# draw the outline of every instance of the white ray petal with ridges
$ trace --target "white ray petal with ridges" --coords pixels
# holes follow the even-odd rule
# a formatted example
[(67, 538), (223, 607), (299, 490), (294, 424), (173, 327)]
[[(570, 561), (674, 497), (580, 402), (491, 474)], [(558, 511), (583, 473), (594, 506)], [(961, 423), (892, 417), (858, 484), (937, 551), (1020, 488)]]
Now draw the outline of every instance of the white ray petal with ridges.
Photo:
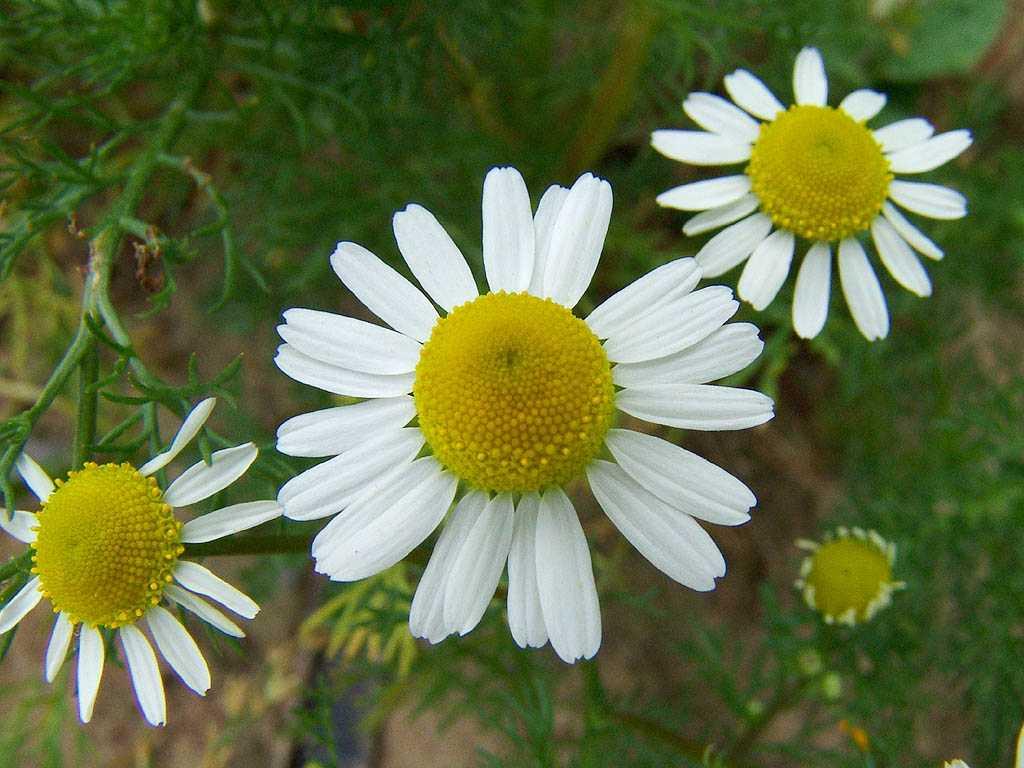
[(202, 428), (212, 412), (216, 404), (216, 398), (207, 398), (196, 405), (185, 418), (167, 450), (155, 456), (140, 467), (138, 471), (145, 476), (151, 475), (163, 468), (175, 458), (196, 436)]
[(396, 241), (405, 261), (420, 284), (436, 303), (447, 311), (478, 296), (478, 290), (470, 269), (463, 255), (446, 230), (428, 210), (416, 204), (410, 204), (403, 210), (396, 213), (393, 218), (393, 228)]

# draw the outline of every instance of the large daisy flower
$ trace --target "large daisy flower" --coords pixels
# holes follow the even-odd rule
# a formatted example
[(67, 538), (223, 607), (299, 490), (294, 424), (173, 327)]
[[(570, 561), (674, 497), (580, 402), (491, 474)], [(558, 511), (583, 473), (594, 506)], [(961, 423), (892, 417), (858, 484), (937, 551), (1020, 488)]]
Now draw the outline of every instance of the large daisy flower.
[(972, 142), (970, 131), (958, 130), (933, 136), (934, 128), (922, 118), (904, 119), (874, 130), (866, 125), (886, 104), (885, 94), (860, 89), (846, 96), (836, 109), (827, 105), (828, 86), (823, 61), (817, 49), (804, 48), (796, 59), (793, 81), (796, 104), (786, 109), (759, 79), (743, 69), (725, 77), (725, 87), (735, 104), (708, 93), (691, 93), (684, 102), (684, 112), (706, 131), (658, 130), (652, 134), (652, 146), (666, 157), (695, 165), (727, 165), (747, 163), (743, 173), (679, 186), (657, 196), (660, 206), (698, 212), (683, 227), (688, 236), (730, 225), (710, 239), (695, 256), (707, 278), (721, 275), (746, 260), (736, 292), (759, 311), (769, 305), (788, 276), (798, 237), (811, 242), (797, 275), (793, 305), (793, 326), (800, 337), (812, 338), (821, 331), (828, 313), (833, 245), (837, 244), (839, 276), (844, 294), (857, 327), (869, 341), (887, 336), (890, 321), (883, 292), (859, 238), (869, 232), (879, 257), (897, 283), (919, 296), (930, 295), (931, 282), (915, 251), (931, 259), (942, 259), (943, 251), (903, 215), (896, 206), (932, 219), (957, 219), (966, 215), (966, 200), (960, 193), (939, 185), (896, 179), (893, 174), (916, 174), (929, 171), (960, 155)]
[(465, 634), (477, 625), (508, 563), (508, 622), (520, 647), (550, 644), (567, 663), (597, 653), (602, 627), (588, 546), (566, 487), (585, 475), (605, 513), (642, 554), (673, 579), (696, 590), (710, 590), (726, 569), (721, 553), (696, 519), (723, 525), (743, 524), (756, 498), (744, 484), (710, 462), (655, 436), (613, 426), (616, 409), (658, 425), (707, 430), (742, 429), (772, 418), (772, 400), (755, 391), (708, 385), (747, 366), (763, 349), (754, 325), (723, 325), (738, 307), (727, 287), (694, 290), (701, 272), (692, 258), (666, 264), (614, 295), (582, 320), (573, 314), (597, 266), (611, 214), (612, 194), (608, 183), (586, 173), (569, 189), (552, 185), (533, 214), (525, 181), (514, 168), (490, 170), (483, 186), (483, 260), (490, 291), (481, 295), (462, 253), (435, 217), (417, 204), (394, 215), (394, 234), (406, 264), (430, 297), (358, 244), (340, 242), (330, 260), (340, 280), (390, 328), (306, 308), (285, 311), (276, 363), (291, 378), (333, 393), (366, 399), (359, 403), (300, 415), (283, 423), (278, 432), (278, 449), (293, 456), (334, 457), (290, 480), (278, 495), (287, 517), (303, 520), (333, 516), (311, 545), (317, 570), (340, 582), (364, 578), (390, 567), (411, 552), (448, 516), (415, 594), (409, 621), (413, 635), (437, 642), (452, 633)]
[(0, 611), (0, 633), (9, 631), (45, 598), (57, 615), (45, 656), (45, 678), (52, 683), (63, 664), (77, 628), (78, 634), (77, 690), (80, 721), (90, 722), (104, 666), (104, 638), (119, 637), (138, 703), (147, 722), (161, 726), (167, 721), (164, 691), (154, 649), (142, 628), (147, 628), (160, 654), (188, 687), (203, 696), (211, 684), (209, 668), (194, 639), (167, 607), (181, 606), (228, 635), (244, 637), (243, 630), (203, 598), (210, 598), (245, 618), (253, 618), (259, 609), (254, 601), (198, 563), (180, 559), (186, 543), (206, 542), (247, 529), (280, 516), (281, 508), (274, 500), (243, 503), (216, 510), (182, 524), (175, 516), (175, 509), (195, 504), (223, 490), (246, 472), (258, 453), (252, 442), (213, 452), (210, 463), (198, 461), (163, 490), (153, 475), (172, 461), (199, 432), (216, 403), (212, 397), (199, 403), (188, 415), (168, 448), (137, 469), (128, 463), (86, 464), (82, 469), (69, 472), (67, 479), (53, 481), (31, 457), (22, 453), (15, 468), (40, 502), (39, 512), (0, 510), (0, 523), (9, 534), (32, 547), (32, 577)]

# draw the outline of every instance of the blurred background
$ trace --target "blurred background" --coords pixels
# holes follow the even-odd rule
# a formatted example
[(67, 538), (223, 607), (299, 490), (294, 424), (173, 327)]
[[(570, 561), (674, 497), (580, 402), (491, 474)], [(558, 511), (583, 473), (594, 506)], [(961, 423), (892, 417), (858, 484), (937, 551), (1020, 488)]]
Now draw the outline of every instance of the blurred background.
[[(157, 410), (166, 440), (186, 402), (212, 392), (223, 398), (212, 424), (229, 441), (257, 440), (263, 450), (254, 471), (225, 500), (265, 497), (306, 464), (273, 452), (274, 429), (288, 416), (331, 404), (332, 397), (287, 380), (272, 364), (279, 313), (294, 305), (366, 315), (331, 273), (327, 258), (337, 240), (356, 240), (402, 270), (390, 215), (411, 201), (435, 212), (482, 278), (479, 205), (483, 174), (494, 164), (520, 168), (534, 196), (589, 169), (611, 181), (616, 202), (602, 262), (581, 312), (660, 263), (696, 252), (704, 240), (682, 235), (683, 214), (655, 206), (655, 194), (704, 173), (658, 156), (648, 145), (652, 129), (688, 126), (680, 105), (689, 90), (722, 92), (721, 77), (739, 66), (755, 71), (788, 104), (793, 59), (803, 45), (819, 46), (827, 65), (832, 105), (856, 87), (885, 91), (890, 101), (873, 126), (919, 114), (941, 129), (970, 128), (976, 141), (966, 154), (926, 179), (961, 189), (971, 201), (967, 220), (923, 224), (948, 255), (930, 268), (935, 295), (918, 300), (879, 272), (893, 319), (889, 339), (869, 345), (857, 332), (837, 289), (824, 333), (807, 344), (789, 326), (792, 279), (766, 313), (739, 312), (762, 329), (765, 355), (733, 381), (775, 397), (777, 417), (763, 428), (735, 433), (658, 432), (732, 471), (755, 491), (759, 502), (747, 526), (713, 530), (730, 568), (714, 593), (696, 594), (666, 579), (631, 549), (582, 488), (576, 499), (593, 554), (606, 629), (597, 659), (568, 668), (549, 649), (522, 652), (510, 639), (499, 599), (473, 634), (430, 648), (407, 635), (408, 604), (430, 549), (372, 580), (341, 586), (313, 573), (299, 525), (283, 526), (295, 553), (215, 558), (215, 565), (265, 606), (241, 645), (210, 634), (200, 640), (214, 674), (214, 689), (201, 701), (167, 676), (169, 726), (148, 729), (136, 711), (125, 671), (109, 663), (91, 726), (78, 725), (68, 672), (52, 687), (41, 680), (49, 619), (37, 612), (0, 645), (0, 765), (21, 766), (722, 766), (935, 766), (959, 756), (976, 768), (1008, 766), (1024, 710), (1024, 75), (1024, 4), (1019, 0), (662, 1), (382, 3), (131, 0), (0, 2), (0, 418), (13, 419), (33, 403), (78, 326), (84, 271), (98, 226), (122, 232), (109, 293), (138, 357), (166, 389), (142, 382), (122, 362), (124, 351), (100, 345), (99, 435), (135, 414), (138, 397)], [(895, 573), (908, 585), (875, 620), (851, 629), (827, 628), (793, 588), (802, 556), (793, 540), (820, 537), (836, 525), (872, 527), (899, 547)], [(76, 428), (76, 392), (69, 385), (34, 426), (28, 447), (55, 476), (69, 469)], [(144, 458), (151, 433), (99, 441), (98, 459)], [(738, 269), (715, 281), (735, 286)], [(0, 555), (20, 551), (5, 538)]]

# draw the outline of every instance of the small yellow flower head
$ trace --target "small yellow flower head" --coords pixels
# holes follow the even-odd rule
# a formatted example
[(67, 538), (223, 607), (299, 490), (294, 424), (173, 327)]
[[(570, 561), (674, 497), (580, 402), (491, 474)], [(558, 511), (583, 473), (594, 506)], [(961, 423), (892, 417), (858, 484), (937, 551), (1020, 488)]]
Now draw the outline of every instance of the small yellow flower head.
[(826, 535), (821, 543), (801, 540), (796, 544), (810, 553), (802, 563), (799, 578), (794, 585), (801, 591), (808, 606), (820, 612), (826, 622), (851, 625), (868, 620), (891, 602), (892, 593), (905, 587), (905, 583), (893, 580), (892, 569), (895, 557), (895, 546), (875, 532), (856, 528), (840, 527)]

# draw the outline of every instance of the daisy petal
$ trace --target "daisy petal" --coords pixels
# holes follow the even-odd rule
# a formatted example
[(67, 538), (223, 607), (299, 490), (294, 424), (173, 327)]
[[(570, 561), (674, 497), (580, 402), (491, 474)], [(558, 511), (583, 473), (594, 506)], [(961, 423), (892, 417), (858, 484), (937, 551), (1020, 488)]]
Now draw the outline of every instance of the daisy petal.
[(413, 274), (435, 302), (449, 312), (457, 305), (476, 299), (479, 293), (468, 264), (448, 233), (431, 212), (419, 205), (411, 204), (393, 216), (394, 234), (400, 251)]
[(205, 695), (211, 685), (211, 678), (208, 666), (194, 639), (176, 618), (168, 611), (160, 606), (155, 606), (148, 611), (145, 618), (159, 652), (186, 685), (200, 695)]
[(764, 423), (774, 416), (772, 399), (756, 391), (708, 384), (659, 384), (636, 388), (628, 388), (616, 394), (616, 407), (633, 416), (654, 423), (677, 427), (712, 431), (744, 429)]
[(216, 398), (210, 397), (198, 403), (186, 417), (167, 450), (154, 457), (137, 470), (144, 476), (150, 476), (169, 464), (195, 437), (208, 419), (216, 403)]
[(751, 144), (714, 133), (670, 129), (668, 130), (655, 130), (651, 137), (651, 145), (657, 152), (670, 159), (694, 165), (727, 165), (742, 162), (750, 158)]
[(118, 633), (121, 640), (134, 691), (138, 702), (146, 720), (154, 726), (163, 726), (166, 722), (166, 705), (163, 686), (155, 653), (143, 634), (132, 623), (119, 628)]
[(759, 244), (754, 250), (742, 272), (737, 288), (739, 296), (750, 304), (756, 310), (761, 311), (770, 304), (777, 294), (788, 275), (795, 243), (793, 234), (785, 230), (776, 230)]
[(186, 543), (198, 543), (207, 542), (250, 529), (281, 516), (283, 512), (282, 506), (276, 501), (266, 501), (245, 502), (222, 508), (186, 522), (181, 533), (181, 542)]
[(745, 484), (717, 465), (693, 453), (660, 438), (632, 430), (612, 429), (607, 436), (607, 444), (615, 460), (633, 480), (672, 507), (694, 517), (716, 524), (734, 526), (747, 522), (750, 518), (749, 511), (756, 503), (756, 497)]
[(681, 210), (701, 211), (722, 206), (736, 201), (750, 192), (751, 186), (749, 177), (743, 174), (693, 182), (675, 187), (657, 196), (656, 201), (658, 205)]
[(901, 236), (916, 250), (927, 257), (937, 260), (943, 259), (944, 252), (929, 238), (925, 235), (907, 219), (887, 200), (883, 205), (882, 210), (883, 214)]
[(509, 553), (514, 525), (514, 511), (512, 495), (508, 493), (498, 493), (478, 516), (454, 558), (446, 584), (443, 613), (445, 625), (461, 635), (467, 634), (478, 624), (493, 596)]
[(967, 214), (966, 199), (961, 193), (940, 185), (896, 180), (890, 184), (889, 197), (900, 206), (915, 213), (935, 219), (959, 219)]
[(535, 239), (535, 263), (529, 289), (530, 295), (543, 296), (543, 286), (548, 254), (555, 223), (569, 193), (569, 189), (558, 185), (552, 185), (546, 190), (539, 203), (534, 217)]
[(830, 294), (831, 268), (831, 253), (828, 243), (816, 242), (810, 248), (804, 258), (797, 276), (792, 313), (794, 329), (799, 337), (807, 339), (813, 338), (821, 331), (827, 318)]
[(36, 497), (42, 502), (46, 501), (49, 496), (53, 491), (55, 486), (52, 480), (39, 464), (26, 453), (22, 452), (15, 462), (15, 468), (25, 483)]
[(259, 607), (251, 598), (198, 563), (181, 560), (176, 565), (173, 572), (174, 579), (184, 588), (200, 595), (209, 597), (240, 616), (251, 619), (255, 617), (259, 611)]
[(238, 446), (213, 452), (209, 466), (201, 460), (181, 474), (168, 488), (164, 494), (164, 501), (174, 507), (183, 507), (206, 499), (229, 486), (245, 473), (257, 457), (258, 450), (253, 443), (246, 443)]
[(694, 236), (733, 223), (755, 211), (759, 205), (759, 201), (755, 195), (748, 194), (731, 203), (701, 212), (690, 218), (683, 226), (683, 232), (688, 236)]
[(283, 313), (286, 324), (276, 327), (282, 339), (304, 355), (334, 366), (364, 373), (388, 375), (406, 374), (415, 370), (422, 347), (418, 342), (409, 337), (387, 328), (343, 315), (301, 308), (292, 308)]
[(808, 47), (801, 50), (796, 59), (794, 67), (793, 80), (794, 94), (798, 105), (827, 106), (828, 83), (823, 61), (819, 51), (814, 48)]
[(878, 141), (884, 152), (893, 152), (926, 141), (934, 132), (934, 128), (929, 122), (921, 118), (911, 118), (895, 122), (873, 131), (874, 138)]
[(367, 308), (395, 330), (418, 341), (425, 342), (438, 318), (437, 312), (420, 290), (366, 249), (354, 243), (343, 242), (338, 244), (331, 258), (332, 267), (340, 279)]
[(523, 495), (516, 509), (513, 535), (508, 558), (508, 584), (507, 607), (508, 621), (513, 639), (522, 648), (543, 646), (548, 641), (548, 634), (545, 626), (538, 587), (536, 552), (536, 529), (541, 497), (536, 493), (528, 493)]
[(8, 520), (7, 509), (0, 508), (0, 526), (6, 533), (21, 542), (30, 544), (34, 542), (36, 535), (35, 528), (38, 524), (37, 516), (33, 513), (25, 511), (15, 510)]
[(863, 123), (868, 121), (875, 117), (886, 104), (887, 98), (885, 94), (868, 89), (860, 89), (850, 93), (841, 101), (839, 108), (856, 121)]
[(0, 634), (8, 632), (22, 620), (40, 601), (42, 597), (42, 592), (40, 588), (40, 578), (36, 576), (29, 580), (0, 610)]
[(840, 242), (838, 262), (842, 290), (856, 325), (863, 335), (870, 341), (886, 338), (889, 328), (889, 319), (883, 292), (876, 276), (859, 242), (851, 237)]
[(289, 377), (299, 382), (336, 394), (354, 397), (393, 397), (409, 393), (413, 388), (414, 375), (412, 371), (397, 375), (367, 373), (339, 367), (313, 358), (299, 351), (296, 347), (286, 343), (279, 346), (274, 361), (278, 368)]
[(884, 217), (876, 217), (871, 226), (872, 237), (881, 260), (895, 280), (909, 291), (921, 297), (930, 295), (932, 289), (931, 282), (921, 262), (891, 224)]
[(518, 170), (509, 167), (491, 169), (485, 178), (483, 190), (483, 259), (488, 284), (492, 292), (504, 290), (511, 293), (528, 290), (534, 269), (535, 241), (532, 211), (528, 190)]
[(770, 233), (772, 226), (772, 220), (765, 214), (757, 213), (731, 225), (714, 236), (694, 256), (701, 267), (704, 278), (716, 277), (728, 271), (746, 259), (753, 251)]
[(571, 309), (580, 299), (591, 281), (602, 251), (612, 209), (612, 191), (607, 181), (584, 174), (574, 184), (560, 209), (551, 233), (547, 251), (541, 296), (550, 298)]
[(277, 450), (287, 455), (299, 457), (313, 457), (336, 456), (366, 441), (366, 436), (398, 431), (416, 416), (414, 400), (405, 394), (397, 397), (372, 399), (350, 405), (334, 407), (295, 416), (282, 423), (277, 430)]
[(586, 323), (598, 338), (605, 339), (625, 324), (671, 297), (680, 297), (690, 292), (700, 280), (701, 273), (694, 258), (678, 259), (658, 267), (612, 295), (593, 310), (586, 319)]
[(564, 662), (573, 663), (580, 658), (592, 658), (599, 649), (601, 640), (601, 620), (588, 545), (572, 504), (562, 490), (556, 487), (548, 490), (541, 497), (536, 529), (535, 547), (538, 588), (544, 621), (554, 650)]
[(683, 104), (684, 111), (690, 118), (704, 129), (731, 139), (737, 142), (752, 143), (759, 137), (760, 124), (728, 101), (716, 95), (700, 92), (693, 92), (688, 95)]
[(244, 631), (217, 609), (201, 598), (173, 584), (168, 584), (164, 590), (164, 595), (170, 600), (188, 610), (203, 620), (227, 635), (239, 638), (245, 637)]
[(56, 617), (45, 656), (45, 678), (47, 682), (53, 682), (63, 665), (69, 649), (73, 633), (74, 626), (65, 612), (59, 612)]
[(773, 120), (778, 113), (784, 110), (784, 107), (761, 80), (746, 70), (740, 69), (724, 77), (724, 84), (727, 92), (734, 102), (749, 113), (765, 120)]
[[(697, 591), (709, 591), (715, 588), (715, 576), (724, 575), (725, 564), (719, 551), (710, 538), (691, 517), (673, 508), (647, 491), (615, 464), (600, 460), (591, 463), (587, 469), (587, 475), (596, 499), (616, 527), (649, 562), (675, 581)], [(720, 564), (711, 562), (711, 550), (717, 555)]]
[(84, 623), (81, 626), (78, 645), (77, 686), (79, 715), (81, 722), (88, 723), (91, 719), (103, 671), (105, 655), (102, 637), (96, 629)]
[(969, 130), (956, 130), (935, 136), (927, 140), (891, 153), (888, 157), (891, 169), (897, 173), (919, 173), (933, 170), (958, 156), (972, 144), (972, 137)]

